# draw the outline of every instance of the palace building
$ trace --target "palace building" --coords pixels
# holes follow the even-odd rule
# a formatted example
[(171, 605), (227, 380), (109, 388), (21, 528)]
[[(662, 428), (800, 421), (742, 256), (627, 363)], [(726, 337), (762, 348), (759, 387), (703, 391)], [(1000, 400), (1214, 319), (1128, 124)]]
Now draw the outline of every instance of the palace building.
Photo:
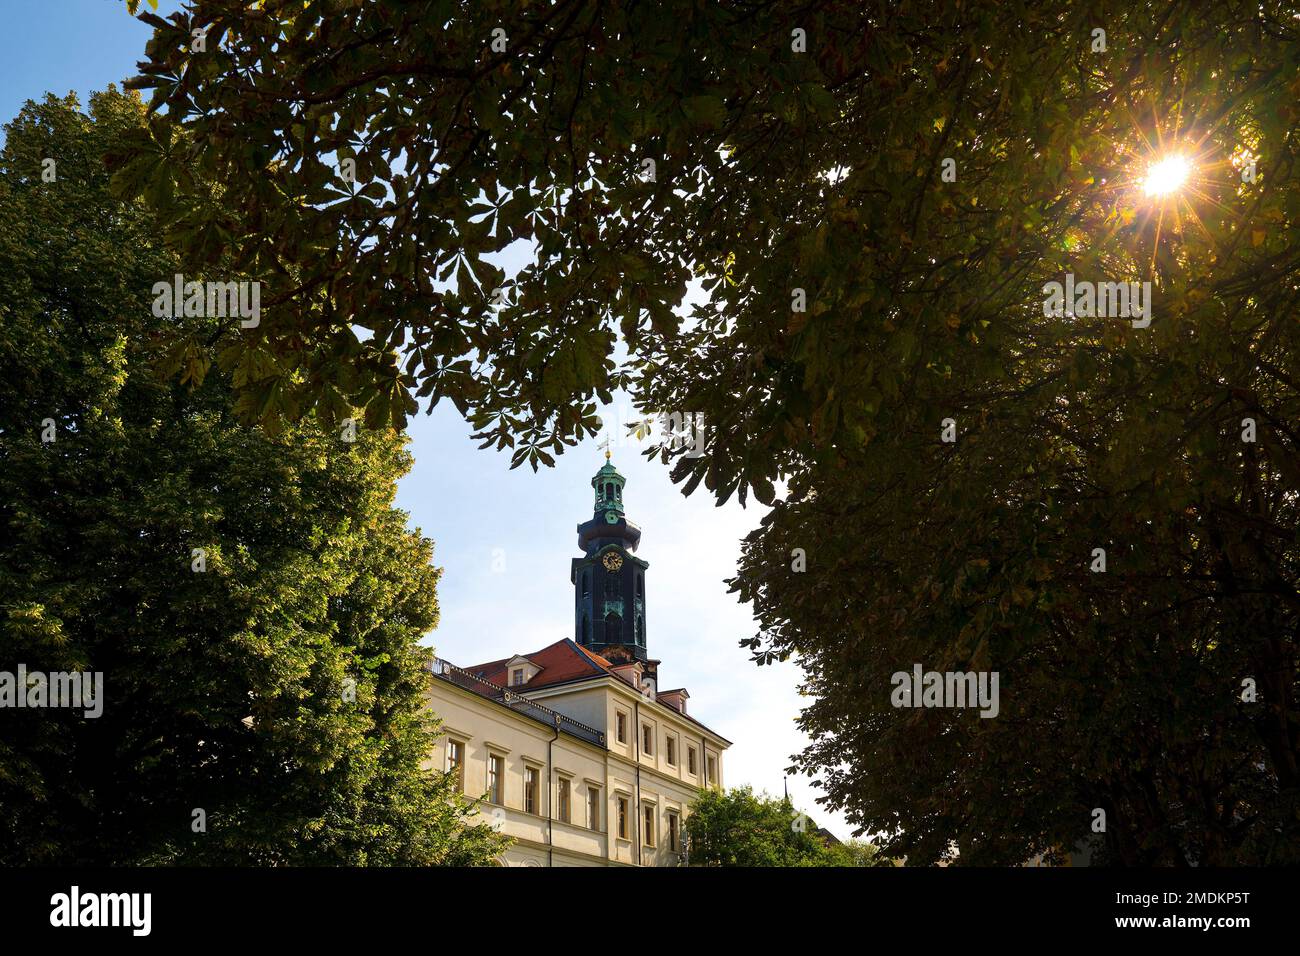
[(502, 866), (680, 866), (688, 861), (682, 830), (691, 801), (701, 788), (722, 786), (722, 755), (731, 742), (689, 715), (685, 688), (659, 689), (659, 661), (648, 657), (645, 577), (649, 564), (635, 555), (642, 531), (625, 517), (623, 505), (624, 478), (609, 461), (591, 479), (596, 501), (593, 517), (576, 528), (582, 557), (572, 559), (570, 577), (574, 590), (574, 635), (537, 650), (471, 666), (458, 666), (440, 658), (433, 660), (432, 707), (442, 724), (432, 763), (457, 774), (466, 794), (483, 798), (481, 813), (515, 841), (502, 855)]

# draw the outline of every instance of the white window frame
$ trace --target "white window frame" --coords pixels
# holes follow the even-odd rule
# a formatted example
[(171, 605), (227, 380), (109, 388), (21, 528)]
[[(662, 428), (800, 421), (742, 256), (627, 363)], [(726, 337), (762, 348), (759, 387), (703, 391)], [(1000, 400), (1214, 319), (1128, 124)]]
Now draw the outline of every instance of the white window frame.
[[(485, 780), (487, 787), (487, 801), (490, 805), (505, 807), (505, 791), (506, 759), (504, 755), (495, 752), (489, 751), (487, 755), (487, 762), (485, 774)], [(494, 761), (499, 761), (500, 770), (495, 779), (495, 788), (498, 792), (494, 793), (494, 777), (493, 773)]]
[[(525, 813), (541, 816), (541, 766), (530, 762), (525, 762), (523, 777), (523, 795), (522, 806)], [(531, 773), (534, 784), (531, 790), (534, 805), (530, 810), (529, 805), (530, 790), (528, 777)]]
[(617, 839), (630, 842), (630, 835), (629, 818), (632, 810), (630, 794), (616, 793), (614, 831)]
[[(458, 737), (448, 736), (446, 744), (446, 753), (444, 763), (444, 772), (451, 773), (453, 766), (457, 769), (456, 777), (458, 787), (463, 793), (465, 782), (465, 763), (468, 746), (466, 741)], [(455, 748), (459, 748), (460, 759), (458, 763), (453, 764), (452, 755)]]
[(556, 798), (556, 807), (557, 811), (556, 818), (562, 822), (572, 824), (572, 818), (573, 778), (568, 774), (557, 771)]

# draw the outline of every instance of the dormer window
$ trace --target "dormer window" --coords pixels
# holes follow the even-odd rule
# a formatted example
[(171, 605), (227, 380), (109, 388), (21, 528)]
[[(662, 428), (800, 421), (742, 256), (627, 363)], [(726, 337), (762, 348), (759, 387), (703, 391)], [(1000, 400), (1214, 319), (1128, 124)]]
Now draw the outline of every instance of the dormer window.
[(684, 688), (680, 688), (664, 692), (658, 697), (659, 702), (683, 714), (686, 714), (686, 699), (690, 696)]
[(621, 663), (613, 668), (614, 673), (633, 687), (639, 687), (639, 681), (642, 670), (642, 666), (640, 662), (634, 660), (627, 663)]
[(540, 673), (541, 669), (528, 658), (522, 655), (516, 655), (515, 657), (507, 661), (505, 665), (506, 678), (505, 682), (508, 687), (517, 687), (525, 685)]

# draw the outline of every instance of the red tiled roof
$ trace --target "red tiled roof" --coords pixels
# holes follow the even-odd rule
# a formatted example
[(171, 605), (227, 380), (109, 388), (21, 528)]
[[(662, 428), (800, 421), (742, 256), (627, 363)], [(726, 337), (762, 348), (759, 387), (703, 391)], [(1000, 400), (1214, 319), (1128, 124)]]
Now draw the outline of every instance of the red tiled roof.
[(590, 650), (574, 643), (573, 646), (584, 655), (589, 658), (599, 666), (605, 669), (609, 669), (613, 666), (610, 661)]
[(535, 689), (584, 677), (612, 673), (613, 665), (608, 660), (568, 639), (564, 639), (535, 652), (468, 667), (464, 669), (495, 685), (502, 687), (508, 687), (508, 662), (518, 656), (523, 656), (542, 670), (523, 685), (523, 689)]
[[(611, 676), (626, 681), (625, 677), (615, 669), (626, 665), (615, 665), (605, 658), (579, 645), (570, 639), (563, 639), (538, 651), (468, 667), (462, 669), (498, 687), (508, 688), (508, 663), (521, 655), (541, 669), (531, 680), (514, 689), (523, 692), (590, 677)], [(689, 714), (679, 712), (675, 706), (670, 708), (692, 723), (720, 737), (717, 733)], [(665, 693), (684, 692), (684, 688)], [(664, 707), (671, 706), (661, 701), (656, 701)]]

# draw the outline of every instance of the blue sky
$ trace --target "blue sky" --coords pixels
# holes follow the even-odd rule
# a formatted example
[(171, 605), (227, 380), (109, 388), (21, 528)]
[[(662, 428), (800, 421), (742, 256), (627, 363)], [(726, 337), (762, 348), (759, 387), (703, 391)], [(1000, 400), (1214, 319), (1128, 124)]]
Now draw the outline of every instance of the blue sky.
[[(594, 439), (562, 455), (554, 468), (509, 470), (509, 455), (478, 450), (468, 427), (448, 404), (428, 416), (420, 414), (409, 428), (416, 467), (400, 486), (398, 504), (435, 544), (435, 561), (444, 571), (439, 591), (441, 625), (429, 638), (443, 658), (464, 665), (532, 651), (573, 634), (569, 559), (578, 555), (576, 525), (592, 515), (591, 477), (604, 460)], [(624, 496), (629, 518), (644, 529), (638, 555), (650, 563), (646, 581), (648, 650), (661, 662), (660, 686), (688, 687), (692, 714), (735, 743), (724, 760), (725, 782), (780, 794), (788, 758), (804, 744), (793, 722), (801, 706), (794, 663), (757, 668), (737, 642), (755, 632), (750, 611), (727, 592), (723, 580), (734, 573), (740, 539), (760, 521), (760, 507), (717, 506), (702, 492), (685, 499), (669, 481), (665, 467), (636, 455), (635, 447), (614, 447), (614, 462), (628, 479)], [(5, 4), (5, 29), (0, 32), (0, 117), (8, 123), (27, 99), (75, 91), (85, 104), (88, 93), (130, 76), (151, 30), (126, 15), (122, 0), (24, 0)], [(807, 779), (789, 779), (792, 799), (843, 838), (850, 834), (843, 819), (814, 807), (815, 791)], [(625, 402), (621, 417), (630, 418), (633, 410)], [(162, 14), (177, 5), (163, 0)]]

